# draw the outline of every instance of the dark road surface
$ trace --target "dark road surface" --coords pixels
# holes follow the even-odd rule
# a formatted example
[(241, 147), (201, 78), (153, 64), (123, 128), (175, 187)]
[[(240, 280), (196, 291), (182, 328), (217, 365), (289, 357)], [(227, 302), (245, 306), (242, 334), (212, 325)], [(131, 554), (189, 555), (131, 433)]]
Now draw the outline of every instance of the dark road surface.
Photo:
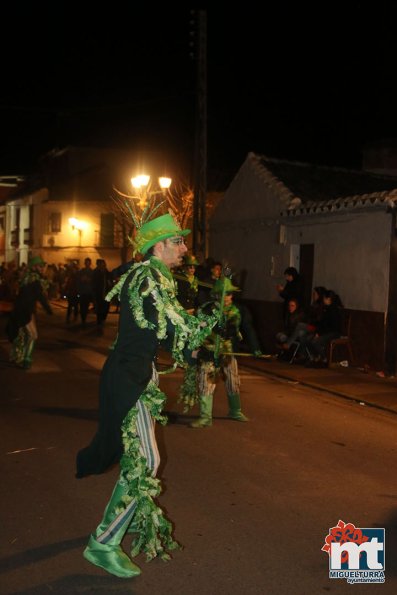
[[(53, 317), (39, 316), (39, 340), (31, 371), (19, 370), (7, 363), (9, 345), (4, 338), (0, 341), (1, 431), (1, 480), (2, 529), (0, 569), (0, 593), (32, 595), (86, 593), (144, 595), (218, 595), (308, 595), (358, 593), (397, 594), (397, 553), (396, 416), (280, 380), (242, 369), (242, 408), (251, 421), (244, 424), (226, 419), (226, 399), (222, 383), (216, 390), (214, 426), (196, 431), (187, 426), (198, 411), (183, 415), (175, 397), (182, 377), (180, 371), (161, 378), (161, 385), (168, 394), (169, 426), (156, 428), (162, 460), (160, 471), (164, 489), (160, 501), (175, 526), (175, 536), (185, 547), (174, 554), (172, 562), (135, 560), (142, 568), (142, 576), (129, 580), (116, 579), (85, 561), (81, 555), (90, 532), (98, 524), (118, 474), (117, 467), (104, 475), (75, 480), (74, 461), (77, 450), (88, 443), (95, 430), (99, 373), (116, 330), (117, 316), (111, 313), (103, 336), (98, 335), (93, 322), (85, 329), (64, 325), (64, 310), (57, 309)], [(321, 551), (327, 531), (341, 520), (363, 527), (386, 527), (386, 584), (348, 585), (344, 580), (328, 578), (328, 555)], [(122, 544), (128, 552), (129, 537)], [(3, 334), (4, 318), (0, 321)]]

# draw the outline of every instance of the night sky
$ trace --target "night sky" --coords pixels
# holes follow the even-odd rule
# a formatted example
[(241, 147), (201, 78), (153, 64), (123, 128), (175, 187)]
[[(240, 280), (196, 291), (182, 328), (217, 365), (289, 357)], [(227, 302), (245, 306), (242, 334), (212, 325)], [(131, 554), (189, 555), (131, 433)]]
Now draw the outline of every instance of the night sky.
[[(191, 169), (193, 157), (196, 90), (196, 65), (194, 55), (194, 23), (189, 9), (140, 8), (136, 3), (112, 2), (101, 13), (97, 5), (86, 2), (26, 3), (15, 1), (12, 6), (2, 9), (0, 123), (1, 129), (0, 174), (22, 174), (34, 169), (37, 159), (43, 152), (70, 144), (161, 150), (182, 169)], [(387, 4), (335, 3), (281, 5), (275, 8), (227, 10), (219, 8), (208, 10), (208, 167), (217, 171), (238, 169), (249, 150), (269, 156), (325, 164), (360, 168), (362, 146), (374, 140), (397, 137), (395, 11)]]

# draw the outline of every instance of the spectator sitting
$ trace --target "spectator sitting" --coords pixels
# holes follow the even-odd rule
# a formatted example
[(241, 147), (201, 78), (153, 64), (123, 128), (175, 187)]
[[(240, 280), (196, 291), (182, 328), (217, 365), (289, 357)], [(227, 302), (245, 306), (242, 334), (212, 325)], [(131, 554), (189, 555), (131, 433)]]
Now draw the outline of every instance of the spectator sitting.
[(307, 316), (305, 317), (305, 321), (299, 321), (295, 327), (295, 329), (282, 346), (283, 350), (288, 350), (293, 343), (296, 342), (304, 343), (311, 339), (314, 335), (316, 331), (323, 314), (324, 304), (323, 298), (326, 291), (326, 288), (322, 286), (318, 286), (313, 289), (313, 300)]
[(304, 313), (300, 307), (298, 301), (295, 299), (290, 299), (288, 303), (288, 308), (287, 315), (285, 319), (285, 327), (283, 332), (277, 333), (276, 338), (277, 342), (286, 353), (290, 349), (292, 342), (297, 339), (293, 339), (296, 328), (302, 322)]
[(327, 348), (331, 340), (340, 337), (342, 330), (342, 317), (343, 305), (338, 295), (333, 290), (327, 290), (324, 294), (323, 300), (324, 304), (323, 312), (321, 318), (316, 327), (316, 332), (313, 337), (306, 342), (309, 350), (313, 355), (313, 363), (320, 366), (327, 365)]

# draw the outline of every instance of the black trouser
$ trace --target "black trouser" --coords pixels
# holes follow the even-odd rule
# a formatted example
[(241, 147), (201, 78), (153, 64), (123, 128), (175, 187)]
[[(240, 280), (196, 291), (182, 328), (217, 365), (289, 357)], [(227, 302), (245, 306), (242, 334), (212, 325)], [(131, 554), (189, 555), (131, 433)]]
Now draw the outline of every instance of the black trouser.
[(91, 295), (89, 294), (80, 294), (80, 311), (81, 321), (84, 323), (86, 320), (91, 300)]
[(68, 305), (66, 319), (68, 322), (73, 311), (74, 316), (74, 319), (76, 319), (78, 315), (79, 303), (79, 299), (78, 295), (73, 295), (75, 296), (69, 296), (67, 297)]
[(100, 299), (96, 301), (96, 310), (97, 324), (100, 325), (106, 320), (108, 314), (110, 303), (103, 299)]

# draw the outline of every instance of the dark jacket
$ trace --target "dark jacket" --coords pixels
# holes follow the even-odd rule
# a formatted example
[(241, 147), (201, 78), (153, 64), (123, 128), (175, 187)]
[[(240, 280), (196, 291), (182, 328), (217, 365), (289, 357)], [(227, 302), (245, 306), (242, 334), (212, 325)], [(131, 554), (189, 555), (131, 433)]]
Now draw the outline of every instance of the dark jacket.
[(106, 269), (97, 267), (93, 272), (92, 280), (93, 294), (96, 301), (100, 301), (105, 299), (105, 297), (112, 287), (113, 283), (112, 276), (110, 272)]
[(343, 309), (335, 304), (331, 304), (328, 306), (324, 306), (322, 318), (318, 323), (316, 328), (316, 332), (320, 335), (324, 335), (330, 333), (334, 333), (340, 335), (342, 331), (342, 325)]
[[(120, 314), (117, 340), (101, 372), (99, 393), (99, 423), (97, 432), (89, 446), (79, 451), (77, 458), (77, 470), (76, 477), (80, 478), (90, 474), (98, 474), (103, 472), (110, 466), (118, 462), (123, 452), (121, 429), (122, 423), (127, 414), (136, 403), (152, 378), (152, 368), (159, 346), (156, 329), (140, 328), (136, 323), (129, 302), (128, 288), (136, 272), (132, 270), (126, 280), (121, 291), (120, 302)], [(143, 301), (145, 319), (157, 325), (158, 319), (157, 311), (153, 303), (153, 299), (150, 294)], [(167, 331), (168, 339), (165, 349), (172, 343), (173, 327), (170, 323)]]
[(197, 300), (198, 296), (198, 280), (195, 276), (191, 281), (183, 272), (177, 274), (176, 278), (177, 288), (177, 296), (178, 300), (183, 307), (187, 310), (194, 310), (198, 304)]
[(285, 285), (283, 290), (279, 292), (280, 297), (285, 300), (285, 310), (287, 307), (288, 302), (292, 299), (296, 299), (301, 307), (303, 306), (304, 298), (304, 283), (302, 275), (298, 275), (291, 281), (287, 281)]
[(242, 338), (242, 342), (251, 353), (259, 352), (261, 349), (257, 335), (255, 330), (251, 313), (249, 309), (245, 304), (238, 302), (234, 303), (238, 308), (240, 312), (241, 317), (240, 330)]
[(291, 314), (288, 311), (285, 320), (285, 325), (284, 329), (287, 336), (289, 336), (294, 332), (296, 327), (298, 323), (303, 321), (304, 316), (304, 312), (300, 309), (297, 309), (296, 311)]

